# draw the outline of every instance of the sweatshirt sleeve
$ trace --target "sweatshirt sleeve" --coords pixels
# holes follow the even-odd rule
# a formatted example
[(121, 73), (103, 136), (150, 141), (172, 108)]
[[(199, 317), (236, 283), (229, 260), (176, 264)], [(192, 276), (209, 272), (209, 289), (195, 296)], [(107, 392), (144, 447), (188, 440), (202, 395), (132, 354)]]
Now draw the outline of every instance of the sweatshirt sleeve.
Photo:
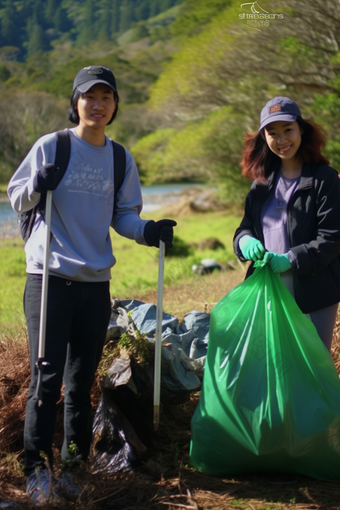
[(140, 219), (140, 215), (142, 208), (142, 196), (138, 172), (134, 159), (130, 153), (126, 150), (126, 171), (123, 183), (117, 195), (111, 226), (119, 234), (130, 239), (134, 239), (137, 243), (147, 245), (144, 239), (144, 232), (145, 224), (149, 221)]
[(56, 141), (55, 132), (41, 138), (35, 143), (12, 177), (9, 183), (7, 192), (13, 209), (19, 213), (25, 212), (33, 208), (39, 202), (41, 194), (33, 190), (34, 177), (43, 164), (50, 163), (54, 164), (55, 159)]

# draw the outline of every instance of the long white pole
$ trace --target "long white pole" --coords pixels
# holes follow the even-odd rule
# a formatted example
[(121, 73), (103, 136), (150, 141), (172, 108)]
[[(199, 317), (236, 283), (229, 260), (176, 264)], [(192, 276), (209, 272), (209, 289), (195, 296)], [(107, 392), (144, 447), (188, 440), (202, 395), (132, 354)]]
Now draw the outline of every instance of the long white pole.
[(48, 190), (46, 197), (45, 222), (44, 258), (42, 282), (42, 291), (41, 300), (40, 317), (39, 338), (38, 359), (37, 363), (38, 369), (38, 378), (37, 389), (35, 398), (39, 400), (38, 405), (42, 405), (42, 373), (45, 355), (46, 333), (47, 302), (48, 296), (48, 282), (49, 266), (50, 244), (51, 211), (52, 205), (52, 191)]
[(163, 290), (164, 268), (165, 246), (164, 242), (160, 240), (159, 251), (159, 259), (158, 282), (157, 300), (156, 323), (155, 353), (154, 372), (154, 415), (153, 419), (155, 432), (158, 428), (159, 424), (160, 400), (161, 374), (161, 353), (162, 331), (163, 305)]

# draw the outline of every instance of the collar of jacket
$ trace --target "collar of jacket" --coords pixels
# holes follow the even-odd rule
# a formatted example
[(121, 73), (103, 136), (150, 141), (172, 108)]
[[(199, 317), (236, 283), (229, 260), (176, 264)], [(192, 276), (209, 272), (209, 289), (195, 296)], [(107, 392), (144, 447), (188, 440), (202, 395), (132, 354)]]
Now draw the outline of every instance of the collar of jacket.
[(299, 189), (309, 189), (313, 187), (314, 174), (314, 170), (313, 166), (315, 165), (308, 163), (303, 163), (301, 174), (300, 182), (298, 188)]
[[(300, 181), (298, 188), (299, 190), (304, 189), (309, 189), (313, 187), (314, 171), (313, 164), (307, 163), (303, 163), (301, 174)], [(277, 174), (280, 168), (280, 165), (277, 165), (267, 178), (267, 186), (270, 191), (273, 187), (277, 178)]]

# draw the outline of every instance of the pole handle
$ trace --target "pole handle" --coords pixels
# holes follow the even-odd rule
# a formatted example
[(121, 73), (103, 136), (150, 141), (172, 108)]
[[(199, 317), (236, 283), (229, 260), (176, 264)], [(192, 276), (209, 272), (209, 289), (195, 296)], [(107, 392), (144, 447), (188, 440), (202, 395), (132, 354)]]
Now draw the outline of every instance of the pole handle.
[(38, 368), (38, 378), (35, 396), (34, 395), (34, 400), (38, 400), (38, 405), (39, 407), (43, 404), (42, 397), (42, 383), (43, 369), (48, 363), (44, 361), (45, 354), (46, 332), (47, 305), (48, 293), (49, 256), (50, 254), (50, 232), (51, 220), (52, 198), (52, 191), (48, 189), (46, 196), (45, 221), (44, 257), (43, 267), (42, 286), (40, 314), (39, 336), (38, 359), (36, 364)]
[(38, 359), (43, 359), (45, 356), (45, 345), (46, 323), (47, 309), (48, 287), (49, 258), (50, 250), (50, 232), (51, 218), (52, 196), (52, 191), (48, 190), (46, 198), (45, 221), (44, 255), (42, 285), (40, 316), (39, 339), (39, 346)]
[(160, 395), (161, 381), (161, 353), (162, 331), (163, 305), (163, 291), (164, 269), (165, 247), (164, 242), (160, 240), (159, 249), (159, 259), (158, 282), (157, 300), (156, 321), (155, 353), (154, 372), (154, 428), (155, 432), (158, 429), (159, 423)]

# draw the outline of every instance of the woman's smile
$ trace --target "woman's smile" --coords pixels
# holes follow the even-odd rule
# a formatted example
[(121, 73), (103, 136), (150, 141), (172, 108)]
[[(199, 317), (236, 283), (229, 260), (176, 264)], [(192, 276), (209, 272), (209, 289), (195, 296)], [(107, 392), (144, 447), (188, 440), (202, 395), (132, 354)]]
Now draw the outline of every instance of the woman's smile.
[(281, 153), (282, 154), (287, 154), (290, 150), (292, 147), (292, 145), (290, 145), (288, 146), (283, 148), (279, 148), (279, 150)]
[(265, 127), (265, 135), (266, 141), (270, 150), (283, 159), (289, 159), (294, 158), (301, 144), (302, 139), (301, 137), (302, 133), (299, 125), (296, 121), (292, 122), (280, 121), (276, 121)]

